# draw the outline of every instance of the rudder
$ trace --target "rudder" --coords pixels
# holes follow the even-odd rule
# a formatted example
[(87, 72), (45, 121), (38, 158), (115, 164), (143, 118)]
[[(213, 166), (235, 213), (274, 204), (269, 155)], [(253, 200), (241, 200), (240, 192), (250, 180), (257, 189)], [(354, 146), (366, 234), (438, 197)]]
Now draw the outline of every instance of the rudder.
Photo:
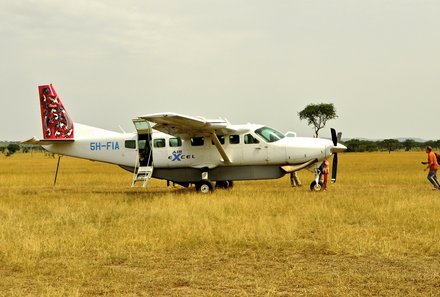
[(50, 85), (43, 85), (39, 86), (39, 92), (41, 115), (42, 125), (44, 138), (45, 140), (64, 139), (74, 139), (74, 124), (58, 96), (51, 83)]

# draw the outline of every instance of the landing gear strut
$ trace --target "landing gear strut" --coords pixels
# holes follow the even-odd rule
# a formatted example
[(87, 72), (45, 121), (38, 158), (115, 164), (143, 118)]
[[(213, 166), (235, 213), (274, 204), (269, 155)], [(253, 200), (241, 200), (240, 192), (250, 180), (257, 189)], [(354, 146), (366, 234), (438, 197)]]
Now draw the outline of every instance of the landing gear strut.
[(316, 170), (315, 168), (315, 178), (310, 185), (310, 190), (313, 191), (318, 192), (322, 190), (323, 188), (323, 181), (322, 183), (320, 178), (321, 174), (321, 171), (318, 167)]

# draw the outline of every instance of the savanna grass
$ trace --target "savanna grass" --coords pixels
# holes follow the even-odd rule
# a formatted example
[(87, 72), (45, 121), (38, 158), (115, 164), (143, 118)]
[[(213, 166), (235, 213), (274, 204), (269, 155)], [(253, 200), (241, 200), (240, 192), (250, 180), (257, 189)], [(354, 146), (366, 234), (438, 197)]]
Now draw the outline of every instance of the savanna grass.
[(166, 187), (165, 181), (151, 180), (147, 189), (130, 189), (132, 175), (115, 166), (65, 157), (61, 161), (57, 185), (52, 187), (57, 160), (38, 153), (0, 157), (0, 296), (306, 296), (440, 296), (440, 233), (440, 192), (432, 191), (420, 162), (426, 158), (424, 152), (394, 152), (386, 153), (340, 154), (338, 182), (330, 186), (327, 192), (313, 193), (307, 188), (314, 175), (303, 171), (299, 175), (305, 186), (291, 189), (287, 176), (279, 180), (236, 182), (233, 190), (218, 190), (210, 195), (196, 194), (194, 188)]

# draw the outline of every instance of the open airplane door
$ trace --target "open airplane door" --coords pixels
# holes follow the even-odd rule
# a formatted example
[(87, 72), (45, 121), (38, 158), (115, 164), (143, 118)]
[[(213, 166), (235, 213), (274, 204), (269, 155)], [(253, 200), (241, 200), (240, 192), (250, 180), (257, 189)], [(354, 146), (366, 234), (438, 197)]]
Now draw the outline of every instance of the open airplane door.
[(152, 135), (152, 131), (151, 126), (147, 120), (141, 119), (132, 119), (137, 132), (137, 150), (138, 150), (136, 166), (132, 184), (133, 188), (138, 180), (143, 182), (143, 187), (146, 187), (148, 180), (152, 177), (153, 169), (153, 158)]

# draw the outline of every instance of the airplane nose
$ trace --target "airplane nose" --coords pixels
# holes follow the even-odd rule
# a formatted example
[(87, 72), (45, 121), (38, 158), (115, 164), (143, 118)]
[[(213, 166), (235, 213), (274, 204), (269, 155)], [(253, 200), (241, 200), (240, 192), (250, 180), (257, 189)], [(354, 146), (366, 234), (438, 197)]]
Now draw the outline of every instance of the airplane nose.
[(324, 150), (325, 156), (325, 158), (327, 158), (331, 156), (332, 155), (332, 151), (333, 147), (334, 147), (332, 143), (325, 146), (325, 152)]

